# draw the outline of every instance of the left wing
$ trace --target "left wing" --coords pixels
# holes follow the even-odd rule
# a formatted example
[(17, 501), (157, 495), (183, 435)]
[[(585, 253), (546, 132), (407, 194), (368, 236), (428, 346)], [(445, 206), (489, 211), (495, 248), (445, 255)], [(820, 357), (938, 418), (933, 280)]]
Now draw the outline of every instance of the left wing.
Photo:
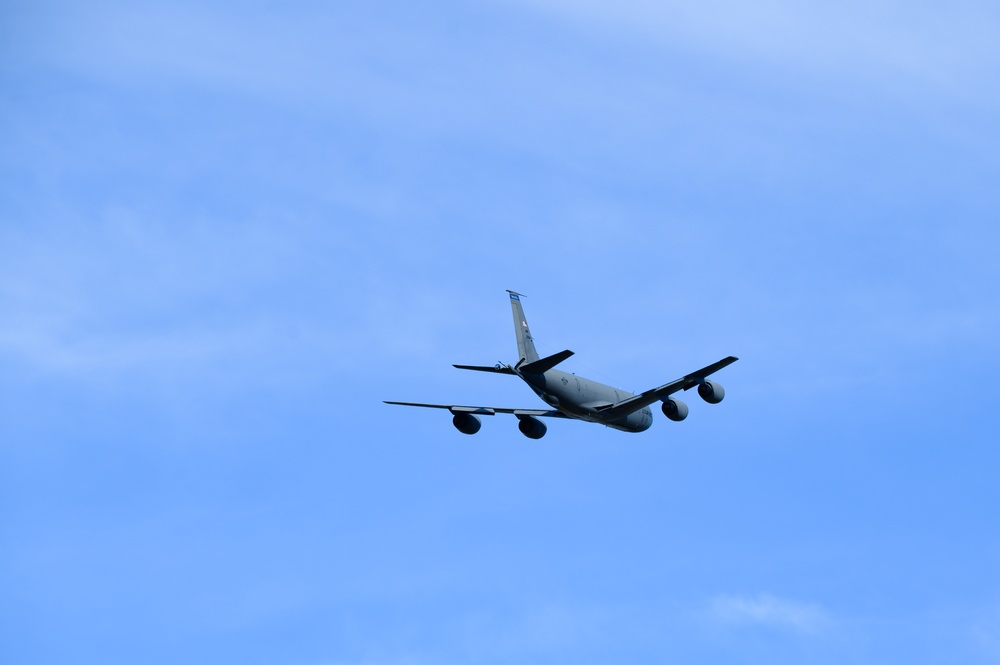
[(520, 416), (547, 417), (568, 418), (565, 414), (557, 410), (525, 409), (494, 407), (485, 407), (418, 403), (391, 401), (383, 401), (387, 404), (446, 409), (454, 414), (463, 413), (492, 416), (498, 413)]
[(698, 385), (708, 376), (737, 361), (738, 357), (730, 356), (682, 377), (671, 382), (610, 405), (596, 408), (600, 413), (615, 416), (624, 416), (653, 403), (676, 392), (689, 389)]

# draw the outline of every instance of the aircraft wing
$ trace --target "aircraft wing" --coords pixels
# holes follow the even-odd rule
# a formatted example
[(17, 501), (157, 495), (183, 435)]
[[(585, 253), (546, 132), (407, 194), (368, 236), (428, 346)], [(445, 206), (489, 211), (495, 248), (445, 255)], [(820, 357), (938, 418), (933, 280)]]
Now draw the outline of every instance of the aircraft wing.
[(736, 356), (730, 356), (668, 383), (613, 404), (603, 407), (598, 407), (598, 411), (604, 414), (624, 416), (682, 390), (688, 390), (696, 386), (707, 377), (738, 360)]
[(547, 417), (568, 418), (565, 414), (557, 410), (529, 409), (450, 405), (438, 404), (416, 403), (393, 401), (383, 401), (387, 404), (446, 409), (454, 414), (463, 413), (492, 416), (498, 413), (520, 416)]

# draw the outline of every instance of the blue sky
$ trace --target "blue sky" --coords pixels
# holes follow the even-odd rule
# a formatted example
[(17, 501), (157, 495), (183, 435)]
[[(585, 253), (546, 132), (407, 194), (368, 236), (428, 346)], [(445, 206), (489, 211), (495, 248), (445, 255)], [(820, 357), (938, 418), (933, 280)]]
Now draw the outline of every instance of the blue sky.
[[(995, 375), (1000, 367), (1000, 239), (999, 10), (990, 3), (794, 3), (496, 0), (476, 3), (3, 3), (0, 18), (0, 660), (6, 663), (276, 663), (310, 665), (566, 662), (1000, 663), (1000, 549)], [(511, 418), (488, 419), (474, 438), (455, 432), (446, 413), (388, 407), (383, 398), (532, 407), (542, 404), (514, 379), (455, 371), (450, 364), (516, 361), (506, 288), (520, 290), (541, 354), (574, 349), (566, 368), (634, 391), (652, 387), (731, 353), (742, 359), (720, 374), (728, 399), (715, 407), (690, 396), (691, 417), (634, 436), (578, 422), (553, 422), (541, 442), (524, 439)]]

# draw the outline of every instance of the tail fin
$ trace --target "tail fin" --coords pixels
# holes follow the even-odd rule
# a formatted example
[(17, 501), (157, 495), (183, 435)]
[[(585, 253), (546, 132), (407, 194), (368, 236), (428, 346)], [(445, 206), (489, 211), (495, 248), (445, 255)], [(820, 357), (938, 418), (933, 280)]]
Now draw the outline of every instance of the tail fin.
[(519, 357), (524, 359), (529, 363), (539, 360), (523, 311), (520, 301), (521, 295), (513, 291), (507, 290), (510, 296), (518, 347)]

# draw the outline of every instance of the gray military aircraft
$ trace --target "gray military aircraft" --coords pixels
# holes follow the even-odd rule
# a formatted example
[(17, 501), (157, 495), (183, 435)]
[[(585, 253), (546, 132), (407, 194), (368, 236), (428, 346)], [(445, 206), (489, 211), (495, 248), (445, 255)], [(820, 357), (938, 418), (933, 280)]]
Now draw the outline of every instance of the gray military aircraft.
[(519, 376), (544, 401), (555, 409), (525, 409), (384, 401), (388, 404), (444, 409), (453, 413), (453, 424), (462, 433), (473, 435), (481, 429), (480, 416), (492, 416), (498, 413), (513, 414), (518, 418), (520, 431), (528, 438), (541, 439), (548, 429), (539, 417), (569, 418), (598, 423), (626, 432), (641, 432), (649, 428), (652, 422), (651, 404), (661, 400), (663, 413), (672, 421), (683, 421), (688, 415), (688, 405), (670, 395), (696, 387), (702, 399), (711, 404), (718, 404), (724, 397), (724, 389), (719, 383), (707, 380), (709, 376), (739, 359), (730, 356), (671, 382), (638, 394), (633, 394), (553, 368), (574, 354), (567, 350), (539, 359), (520, 301), (522, 294), (509, 290), (520, 360), (513, 366), (499, 363), (494, 366), (454, 365), (455, 368)]

